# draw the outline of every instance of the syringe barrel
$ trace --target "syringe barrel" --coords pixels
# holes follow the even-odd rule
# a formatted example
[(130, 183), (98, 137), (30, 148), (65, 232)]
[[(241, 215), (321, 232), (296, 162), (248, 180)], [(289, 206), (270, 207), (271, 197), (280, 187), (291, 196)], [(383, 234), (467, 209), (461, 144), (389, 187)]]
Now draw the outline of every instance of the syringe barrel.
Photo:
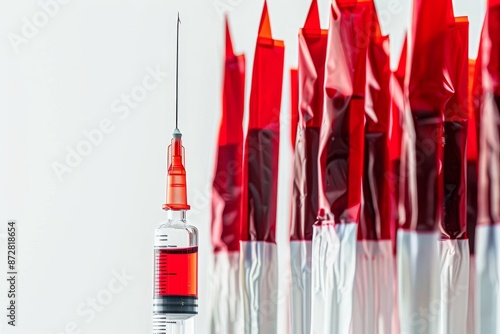
[[(154, 247), (155, 257), (153, 307), (154, 327), (159, 330), (162, 323), (159, 319), (167, 321), (173, 321), (189, 319), (198, 313), (198, 230), (193, 226), (188, 224), (185, 217), (187, 211), (181, 210), (169, 210), (167, 222), (159, 225), (155, 230)], [(154, 331), (154, 333), (163, 333), (160, 331)]]

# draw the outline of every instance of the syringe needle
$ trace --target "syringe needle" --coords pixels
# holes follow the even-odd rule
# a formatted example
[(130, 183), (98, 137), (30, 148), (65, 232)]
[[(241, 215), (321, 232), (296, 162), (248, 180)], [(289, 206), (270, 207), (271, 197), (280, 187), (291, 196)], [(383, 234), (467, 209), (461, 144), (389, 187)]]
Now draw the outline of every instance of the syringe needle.
[(178, 11), (177, 30), (177, 39), (176, 58), (176, 128), (174, 129), (178, 130), (178, 78), (179, 58), (179, 27), (181, 22), (179, 13)]
[(159, 334), (178, 333), (185, 333), (184, 320), (194, 317), (198, 312), (198, 232), (195, 226), (189, 225), (186, 220), (186, 213), (190, 208), (187, 198), (187, 184), (186, 170), (184, 166), (184, 148), (182, 144), (182, 135), (178, 128), (178, 117), (179, 35), (180, 17), (178, 13), (177, 28), (176, 88), (175, 126), (168, 152), (166, 195), (166, 202), (162, 208), (167, 211), (167, 222), (161, 224), (155, 229), (154, 250), (155, 254), (154, 269), (153, 322), (153, 333)]

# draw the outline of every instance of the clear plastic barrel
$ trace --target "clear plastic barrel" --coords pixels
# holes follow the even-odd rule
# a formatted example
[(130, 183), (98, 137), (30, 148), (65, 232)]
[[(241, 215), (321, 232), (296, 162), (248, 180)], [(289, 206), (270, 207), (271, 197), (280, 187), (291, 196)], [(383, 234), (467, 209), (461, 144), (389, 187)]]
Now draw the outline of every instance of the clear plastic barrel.
[(198, 230), (186, 222), (186, 210), (169, 210), (167, 222), (158, 226), (155, 231), (154, 248), (154, 283), (153, 306), (153, 334), (177, 333), (180, 327), (184, 327), (184, 321), (198, 314)]

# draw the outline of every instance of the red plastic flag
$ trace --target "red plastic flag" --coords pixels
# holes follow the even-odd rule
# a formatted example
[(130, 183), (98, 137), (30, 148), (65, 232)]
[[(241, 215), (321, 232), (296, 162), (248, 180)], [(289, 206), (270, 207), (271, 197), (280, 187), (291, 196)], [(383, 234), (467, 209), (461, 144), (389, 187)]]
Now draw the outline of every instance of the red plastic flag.
[(415, 168), (416, 184), (410, 184), (409, 195), (413, 197), (406, 206), (406, 218), (403, 223), (404, 230), (434, 232), (439, 225), (443, 215), (442, 206), (443, 198), (442, 175), (441, 167), (443, 158), (443, 134), (444, 108), (453, 91), (445, 66), (445, 53), (446, 38), (449, 28), (449, 22), (442, 17), (447, 17), (450, 4), (446, 1), (436, 3), (428, 0), (418, 0), (413, 3), (413, 24), (409, 46), (406, 87), (411, 115), (411, 120), (404, 125), (408, 127), (407, 134), (413, 130), (414, 141), (410, 147), (405, 147), (409, 152), (404, 152), (412, 155), (409, 168)]
[(322, 30), (320, 24), (317, 0), (313, 0), (304, 26), (299, 33), (298, 93), (299, 99), (299, 110), (294, 159), (294, 180), (292, 194), (292, 210), (290, 236), (290, 241), (292, 280), (292, 312), (291, 316), (292, 324), (292, 333), (310, 333), (311, 285), (311, 244), (313, 228), (318, 212), (318, 151), (319, 135), (324, 104), (324, 79), (326, 50), (328, 38), (328, 30)]
[(326, 108), (321, 130), (319, 149), (320, 153), (320, 219), (324, 221), (333, 220), (337, 223), (358, 223), (361, 201), (361, 184), (363, 168), (364, 120), (364, 97), (365, 91), (366, 53), (369, 35), (369, 22), (371, 18), (372, 5), (370, 0), (356, 1), (338, 0), (332, 10), (331, 35), (327, 59), (326, 94)]
[(404, 94), (404, 88), (406, 64), (407, 52), (407, 38), (405, 38), (399, 61), (398, 68), (392, 73), (390, 85), (392, 102), (391, 107), (390, 136), (390, 149), (391, 171), (390, 175), (391, 193), (390, 197), (392, 209), (392, 216), (393, 223), (391, 227), (391, 238), (393, 245), (393, 252), (396, 253), (396, 239), (397, 233), (400, 223), (399, 213), (397, 209), (400, 195), (400, 187), (405, 185), (406, 179), (400, 174), (401, 170), (402, 125), (406, 101)]
[(439, 245), (441, 272), (441, 297), (440, 330), (443, 333), (466, 333), (467, 324), (469, 273), (469, 244), (467, 239), (466, 202), (466, 149), (469, 117), (468, 112), (468, 43), (469, 25), (467, 17), (457, 17), (450, 29), (448, 40), (446, 57), (447, 63), (447, 72), (453, 87), (453, 93), (445, 106), (444, 139), (444, 216), (441, 226), (441, 239)]
[(390, 177), (392, 173), (390, 145), (391, 98), (390, 89), (391, 73), (389, 55), (389, 40), (387, 36), (382, 36), (377, 14), (373, 6), (366, 60), (365, 122), (364, 149), (363, 197), (358, 232), (353, 321), (353, 334), (391, 333), (393, 309), (394, 263), (391, 240), (391, 229), (393, 225)]
[(319, 149), (319, 222), (313, 227), (312, 256), (312, 308), (311, 333), (349, 333), (352, 327), (353, 313), (354, 280), (356, 265), (356, 242), (361, 202), (365, 113), (364, 104), (366, 69), (366, 55), (370, 31), (370, 24), (373, 5), (371, 1), (338, 1), (333, 4), (331, 15), (326, 60), (325, 89), (325, 108), (320, 130)]
[(475, 233), (477, 218), (477, 181), (478, 165), (477, 167), (478, 155), (477, 137), (476, 126), (476, 114), (474, 109), (473, 90), (473, 86), (475, 74), (476, 61), (469, 59), (468, 78), (468, 102), (467, 104), (469, 116), (467, 146), (467, 232), (469, 244), (470, 258), (469, 281), (468, 309), (467, 316), (467, 333), (475, 333), (475, 328), (476, 308), (475, 277), (476, 273), (475, 268), (474, 245), (475, 241)]
[(468, 21), (466, 17), (457, 18), (455, 25), (451, 28), (449, 42), (447, 58), (448, 62), (448, 74), (453, 85), (455, 91), (446, 104), (444, 130), (445, 145), (444, 150), (444, 175), (445, 213), (441, 230), (443, 239), (466, 239), (466, 176), (465, 172), (466, 158), (466, 148), (469, 116), (467, 103), (468, 99)]
[[(397, 234), (400, 224), (400, 220), (398, 206), (400, 199), (400, 194), (406, 194), (400, 191), (401, 187), (405, 188), (408, 180), (401, 171), (402, 128), (407, 100), (405, 98), (404, 89), (404, 85), (406, 73), (407, 53), (408, 43), (406, 38), (405, 38), (401, 52), (397, 69), (392, 74), (390, 84), (391, 100), (392, 98), (391, 109), (390, 136), (390, 150), (391, 172), (389, 175), (391, 189), (390, 198), (392, 210), (391, 239), (393, 248), (394, 264), (393, 277), (395, 282), (397, 282), (397, 269), (396, 262), (397, 240)], [(398, 285), (394, 283), (393, 290), (393, 306), (392, 333), (400, 333), (400, 325), (398, 301)]]
[[(241, 233), (243, 264), (243, 281), (245, 333), (277, 333), (277, 305), (272, 298), (277, 288), (277, 271), (276, 222), (279, 144), (280, 111), (284, 57), (284, 42), (272, 39), (270, 22), (266, 2), (264, 4), (255, 53), (249, 111), (249, 122), (247, 136), (245, 141), (244, 164), (244, 215)], [(266, 315), (262, 314), (262, 307), (266, 307)]]
[(244, 110), (245, 66), (245, 55), (235, 55), (233, 51), (228, 23), (226, 22), (226, 53), (222, 102), (222, 116), (219, 131), (217, 162), (213, 185), (212, 208), (212, 244), (216, 253), (224, 251), (229, 252), (239, 251), (239, 237), (242, 218), (241, 213), (243, 145), (243, 131), (242, 126)]
[(243, 126), (245, 79), (245, 55), (234, 55), (228, 23), (226, 17), (226, 45), (222, 102), (222, 115), (219, 132), (216, 166), (213, 183), (212, 196), (212, 243), (214, 250), (214, 266), (212, 284), (212, 304), (211, 333), (240, 333), (243, 329), (243, 323), (241, 305), (241, 294), (239, 286), (240, 229), (242, 218), (242, 183), (243, 175), (242, 171), (243, 155)]
[(472, 256), (474, 255), (475, 233), (477, 218), (477, 210), (478, 166), (479, 147), (478, 146), (478, 133), (477, 129), (479, 112), (476, 112), (476, 105), (474, 95), (474, 90), (476, 74), (476, 60), (469, 59), (468, 94), (468, 110), (469, 116), (468, 131), (467, 154), (467, 231), (469, 242), (469, 248)]
[(479, 102), (479, 130), (478, 217), (475, 246), (477, 308), (478, 317), (476, 327), (476, 333), (495, 333), (500, 331), (500, 293), (498, 289), (498, 283), (500, 279), (500, 142), (500, 0), (490, 0), (482, 32), (478, 62), (480, 67), (481, 89), (482, 94)]
[(358, 233), (358, 240), (390, 240), (392, 213), (391, 203), (386, 199), (390, 197), (390, 185), (389, 180), (386, 176), (391, 173), (390, 158), (390, 116), (391, 109), (390, 80), (391, 75), (388, 50), (389, 46), (389, 41), (387, 37), (381, 35), (377, 14), (373, 10), (373, 31), (370, 37), (367, 59), (365, 108), (366, 112), (363, 193), (363, 202)]
[(305, 25), (299, 35), (299, 66), (298, 70), (299, 92), (299, 107), (298, 134), (296, 142), (292, 211), (291, 240), (312, 240), (312, 227), (316, 219), (318, 211), (318, 182), (317, 178), (318, 160), (318, 150), (319, 132), (322, 118), (324, 99), (324, 72), (328, 31), (320, 28), (317, 0), (313, 0)]
[(284, 55), (284, 42), (272, 39), (270, 22), (266, 2), (264, 6), (254, 59), (252, 83), (250, 101), (250, 111), (248, 131), (245, 146), (246, 191), (248, 197), (245, 204), (247, 211), (243, 221), (241, 236), (241, 241), (263, 241), (275, 243), (278, 158), (279, 152), (279, 127)]
[(403, 121), (403, 135), (401, 171), (405, 181), (401, 186), (399, 210), (403, 211), (401, 216), (402, 220), (397, 239), (398, 292), (401, 332), (410, 333), (421, 331), (432, 334), (438, 332), (439, 310), (429, 315), (425, 322), (415, 321), (415, 315), (424, 310), (435, 308), (435, 301), (440, 300), (439, 289), (439, 276), (440, 278), (437, 228), (440, 226), (443, 214), (443, 132), (444, 108), (453, 91), (446, 65), (447, 40), (450, 28), (454, 21), (451, 1), (415, 0), (413, 4), (412, 24), (408, 36), (408, 53), (405, 82), (405, 96), (407, 101)]

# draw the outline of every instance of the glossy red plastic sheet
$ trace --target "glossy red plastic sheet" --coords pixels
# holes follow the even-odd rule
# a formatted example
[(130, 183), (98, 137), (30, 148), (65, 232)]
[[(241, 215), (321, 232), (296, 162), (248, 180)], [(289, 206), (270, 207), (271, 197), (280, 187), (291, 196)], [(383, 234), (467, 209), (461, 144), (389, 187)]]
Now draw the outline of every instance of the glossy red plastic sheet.
[(226, 47), (222, 104), (223, 109), (219, 132), (216, 167), (213, 181), (212, 200), (212, 220), (211, 229), (214, 252), (225, 251), (239, 251), (240, 230), (242, 218), (242, 197), (243, 175), (242, 171), (243, 155), (243, 126), (245, 79), (245, 55), (235, 55), (233, 51), (228, 23), (226, 22)]
[(401, 157), (403, 125), (403, 117), (405, 109), (404, 83), (405, 79), (406, 64), (408, 43), (406, 38), (405, 38), (400, 56), (398, 67), (392, 74), (391, 81), (391, 96), (392, 100), (391, 109), (390, 138), (390, 149), (391, 171), (390, 176), (391, 194), (390, 198), (392, 206), (392, 219), (393, 223), (391, 227), (391, 237), (394, 248), (394, 253), (396, 253), (396, 245), (397, 231), (400, 224), (399, 212), (397, 208), (400, 198), (400, 193), (405, 194), (399, 190), (401, 186), (405, 186), (406, 179), (402, 177), (401, 170)]
[(392, 203), (388, 200), (391, 196), (391, 179), (387, 176), (392, 174), (390, 144), (391, 99), (390, 88), (391, 73), (389, 55), (389, 38), (381, 35), (377, 12), (373, 9), (372, 14), (370, 38), (367, 51), (365, 107), (366, 111), (363, 192), (363, 201), (358, 232), (358, 240), (382, 240), (391, 239), (391, 227), (393, 226)]
[(291, 143), (292, 149), (295, 149), (296, 138), (297, 134), (298, 116), (299, 112), (298, 81), (298, 69), (290, 69), (290, 88), (291, 96), (290, 100), (291, 104), (290, 110), (291, 114), (290, 119)]
[(490, 0), (481, 37), (480, 54), (478, 61), (480, 65), (481, 90), (482, 94), (479, 107), (480, 127), (479, 134), (480, 138), (479, 143), (479, 177), (478, 200), (478, 224), (483, 225), (500, 223), (500, 99), (500, 0)]
[(469, 117), (468, 112), (468, 42), (469, 24), (466, 17), (455, 18), (455, 23), (450, 29), (446, 58), (448, 71), (454, 92), (448, 101), (445, 108), (444, 135), (445, 139), (444, 152), (444, 217), (441, 229), (441, 235), (443, 239), (467, 239), (466, 202), (466, 178), (466, 149)]
[(393, 163), (400, 160), (401, 154), (402, 128), (402, 116), (404, 109), (405, 100), (404, 95), (404, 86), (407, 52), (407, 39), (405, 38), (399, 61), (398, 68), (392, 73), (391, 88), (391, 96), (392, 100), (391, 109), (390, 138), (390, 148), (391, 160)]
[(312, 240), (313, 228), (318, 212), (318, 149), (320, 128), (322, 117), (324, 101), (324, 79), (326, 50), (328, 38), (328, 31), (321, 29), (320, 24), (317, 0), (313, 0), (304, 26), (299, 35), (299, 64), (298, 68), (299, 98), (299, 115), (294, 160), (294, 180), (292, 192), (292, 210), (290, 234), (291, 240)]
[(475, 109), (475, 105), (474, 89), (476, 73), (476, 60), (469, 59), (468, 68), (468, 98), (467, 105), (469, 118), (468, 129), (467, 159), (469, 161), (478, 161), (478, 133), (477, 129), (478, 121), (476, 118), (478, 117), (478, 113)]
[(318, 220), (322, 221), (334, 219), (336, 223), (358, 223), (361, 204), (361, 196), (364, 150), (364, 99), (365, 91), (367, 36), (369, 36), (371, 13), (373, 6), (370, 1), (338, 1), (332, 8), (327, 52), (325, 89), (327, 94), (326, 99), (324, 117), (320, 131), (319, 153), (320, 157), (320, 207)]
[(469, 59), (468, 88), (468, 108), (469, 116), (467, 146), (467, 233), (469, 241), (469, 249), (471, 254), (474, 254), (475, 244), (475, 234), (477, 219), (477, 207), (478, 157), (478, 145), (476, 124), (477, 125), (473, 92), (475, 76), (476, 61)]
[(404, 208), (405, 212), (401, 228), (408, 230), (427, 232), (435, 231), (442, 221), (443, 211), (443, 135), (444, 107), (453, 92), (453, 88), (446, 71), (446, 43), (450, 27), (454, 20), (452, 13), (451, 1), (416, 0), (413, 5), (413, 20), (408, 39), (408, 62), (405, 89), (411, 115), (405, 115), (405, 128), (407, 140), (403, 149), (403, 155), (401, 171), (406, 183), (401, 186), (400, 201), (400, 208)]
[(278, 176), (280, 109), (282, 90), (282, 83), (284, 59), (284, 45), (282, 41), (272, 39), (270, 22), (266, 3), (265, 3), (260, 25), (254, 59), (252, 83), (249, 110), (249, 126), (245, 142), (244, 165), (244, 188), (244, 216), (241, 234), (241, 241), (263, 241), (275, 243), (276, 239), (277, 186)]
[(473, 76), (471, 91), (472, 102), (472, 106), (474, 114), (475, 122), (476, 134), (478, 153), (478, 160), (480, 147), (479, 143), (480, 141), (479, 134), (481, 133), (480, 128), (480, 124), (482, 101), (483, 97), (482, 80), (482, 42), (480, 42), (478, 53), (477, 61), (475, 62), (475, 66)]

